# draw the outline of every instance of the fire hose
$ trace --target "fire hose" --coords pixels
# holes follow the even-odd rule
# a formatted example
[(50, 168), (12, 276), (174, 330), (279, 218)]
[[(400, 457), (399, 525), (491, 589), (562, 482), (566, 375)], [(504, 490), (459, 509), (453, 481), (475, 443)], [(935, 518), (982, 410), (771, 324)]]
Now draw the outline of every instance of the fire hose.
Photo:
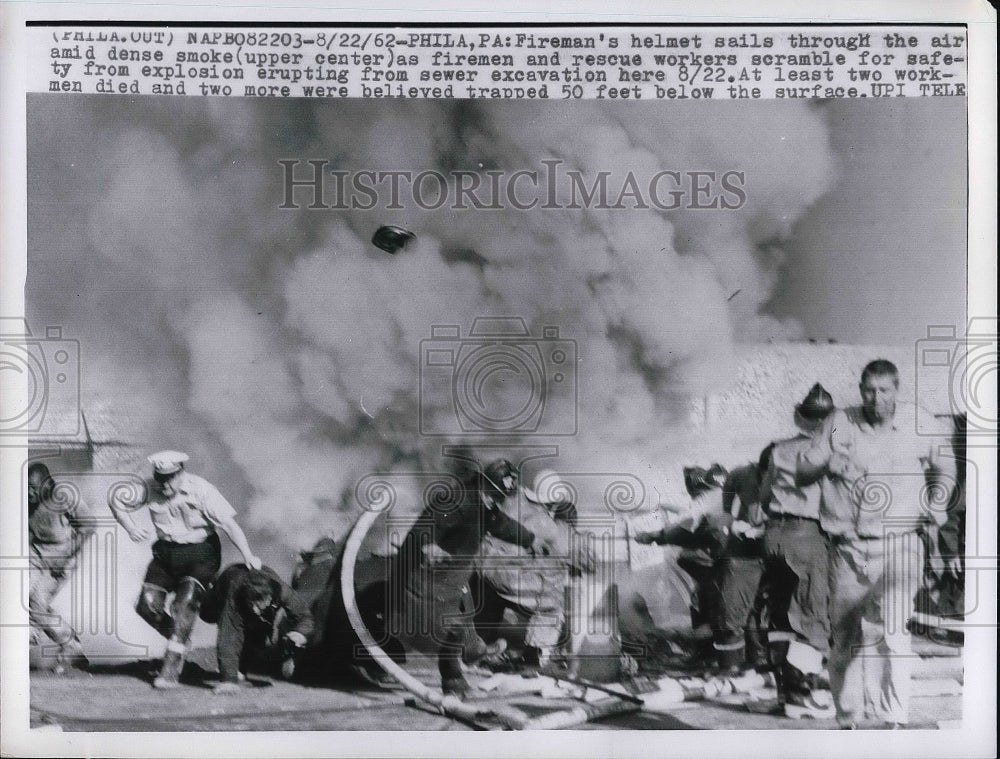
[(483, 718), (490, 717), (511, 730), (550, 729), (568, 727), (604, 717), (637, 711), (641, 708), (663, 708), (682, 702), (716, 698), (727, 694), (747, 692), (764, 684), (764, 678), (755, 672), (736, 678), (685, 679), (661, 678), (656, 693), (645, 693), (640, 699), (621, 694), (603, 701), (579, 705), (533, 718), (515, 707), (497, 705), (481, 708), (448, 695), (419, 681), (393, 660), (377, 642), (364, 622), (357, 605), (354, 581), (355, 566), (361, 545), (380, 513), (367, 510), (351, 529), (344, 551), (341, 578), (341, 591), (348, 619), (356, 635), (374, 661), (413, 695), (432, 706), (440, 713), (478, 728), (483, 728)]
[(519, 710), (502, 707), (490, 707), (487, 711), (465, 703), (457, 697), (444, 694), (440, 691), (426, 685), (408, 673), (391, 658), (377, 642), (363, 621), (357, 605), (354, 582), (354, 570), (360, 548), (370, 528), (379, 516), (378, 512), (366, 511), (356, 523), (352, 529), (344, 550), (342, 566), (341, 587), (344, 605), (351, 626), (372, 659), (386, 672), (397, 679), (411, 694), (435, 707), (440, 713), (480, 728), (483, 716), (492, 716), (511, 729), (525, 729), (531, 726), (529, 717)]

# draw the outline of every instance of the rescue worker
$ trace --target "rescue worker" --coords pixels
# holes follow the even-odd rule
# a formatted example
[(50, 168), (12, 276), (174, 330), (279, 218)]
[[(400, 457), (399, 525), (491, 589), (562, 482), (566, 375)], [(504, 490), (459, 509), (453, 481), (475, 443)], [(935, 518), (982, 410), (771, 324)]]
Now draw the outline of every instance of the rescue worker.
[(213, 688), (216, 695), (239, 691), (239, 681), (250, 671), (262, 671), (268, 675), (291, 679), (295, 672), (296, 656), (305, 646), (314, 628), (313, 618), (306, 600), (284, 583), (271, 568), (249, 569), (244, 564), (233, 564), (222, 572), (206, 595), (201, 607), (200, 616), (206, 622), (218, 625), (217, 646), (220, 680)]
[(748, 668), (766, 665), (766, 647), (759, 620), (763, 604), (761, 581), (764, 576), (764, 517), (760, 502), (761, 480), (769, 465), (772, 447), (768, 446), (761, 453), (756, 463), (738, 467), (730, 472), (723, 487), (723, 504), (724, 514), (721, 529), (730, 533), (725, 548), (717, 562), (719, 601), (715, 608), (717, 615), (713, 625), (713, 645), (716, 661), (721, 671), (732, 675)]
[(476, 628), (486, 640), (496, 639), (505, 610), (511, 610), (526, 626), (523, 652), (510, 649), (488, 664), (496, 668), (546, 667), (559, 642), (565, 624), (566, 592), (570, 571), (589, 572), (593, 570), (596, 560), (584, 537), (575, 531), (576, 506), (562, 491), (557, 474), (543, 469), (535, 477), (533, 489), (520, 488), (520, 498), (506, 498), (501, 506), (508, 515), (536, 533), (548, 535), (555, 549), (555, 555), (543, 558), (535, 557), (528, 549), (491, 535), (485, 537), (472, 587), (476, 610)]
[(768, 518), (764, 539), (766, 570), (769, 585), (770, 655), (777, 683), (780, 709), (787, 714), (800, 709), (816, 716), (825, 716), (832, 704), (823, 662), (829, 653), (829, 548), (822, 522), (825, 517), (819, 483), (803, 484), (796, 481), (797, 458), (812, 446), (825, 420), (834, 410), (833, 397), (817, 382), (795, 408), (794, 422), (800, 433), (794, 437), (776, 442), (762, 485), (762, 499)]
[(699, 467), (685, 467), (683, 471), (685, 487), (691, 500), (686, 503), (663, 505), (666, 510), (674, 515), (670, 522), (659, 531), (637, 533), (634, 539), (641, 544), (676, 545), (683, 549), (677, 560), (677, 566), (691, 577), (695, 584), (691, 594), (691, 623), (698, 649), (689, 664), (703, 666), (714, 656), (711, 626), (718, 616), (717, 607), (720, 595), (717, 562), (725, 549), (728, 539), (728, 526), (722, 503), (722, 491), (728, 472), (720, 464), (714, 464), (707, 469)]
[(94, 518), (74, 487), (58, 488), (45, 463), (35, 462), (29, 465), (27, 481), (29, 545), (29, 623), (32, 629), (32, 639), (38, 641), (38, 632), (43, 632), (57, 647), (53, 670), (61, 675), (68, 666), (86, 667), (88, 663), (76, 631), (51, 608), (52, 601), (65, 584), (76, 565), (79, 554), (95, 530)]
[[(112, 513), (134, 542), (146, 541), (149, 531), (136, 523), (135, 514), (142, 506), (148, 509), (157, 538), (152, 547), (153, 557), (147, 568), (136, 610), (140, 617), (168, 640), (163, 665), (152, 685), (160, 690), (177, 687), (200, 604), (221, 563), (221, 545), (217, 531), (222, 530), (241, 553), (247, 566), (259, 570), (262, 562), (252, 551), (242, 530), (235, 520), (235, 510), (216, 488), (204, 479), (186, 471), (184, 465), (189, 457), (184, 453), (168, 450), (152, 454), (147, 459), (153, 470), (152, 480), (146, 483), (145, 497), (138, 505), (121, 502), (116, 491), (108, 498)], [(166, 609), (167, 595), (175, 593), (170, 613)]]
[(820, 518), (830, 540), (831, 616), (832, 647), (829, 664), (830, 684), (840, 726), (854, 729), (862, 719), (875, 718), (891, 729), (908, 725), (913, 657), (907, 623), (923, 572), (923, 546), (920, 531), (933, 543), (954, 502), (956, 460), (940, 452), (951, 433), (943, 424), (937, 437), (918, 433), (915, 408), (897, 402), (900, 375), (895, 365), (883, 358), (870, 362), (862, 371), (859, 387), (862, 405), (834, 411), (825, 421), (812, 446), (798, 456), (797, 477), (804, 484), (820, 479), (823, 511)]
[(472, 663), (487, 655), (500, 653), (505, 644), (487, 645), (476, 633), (469, 581), (485, 535), (492, 535), (530, 550), (536, 555), (546, 555), (552, 552), (552, 544), (512, 519), (500, 508), (503, 501), (517, 492), (518, 475), (511, 463), (502, 459), (493, 462), (464, 485), (452, 500), (446, 503), (428, 503), (394, 555), (390, 569), (390, 594), (393, 617), (391, 628), (394, 632), (405, 629), (427, 631), (436, 645), (443, 692), (462, 698), (471, 688), (463, 673), (462, 663)]

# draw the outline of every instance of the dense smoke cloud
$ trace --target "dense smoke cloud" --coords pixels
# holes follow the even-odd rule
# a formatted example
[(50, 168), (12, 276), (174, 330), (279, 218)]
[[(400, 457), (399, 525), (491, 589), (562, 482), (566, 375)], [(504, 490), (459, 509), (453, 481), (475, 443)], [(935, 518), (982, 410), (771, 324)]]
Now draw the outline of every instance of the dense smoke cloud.
[[(667, 445), (665, 431), (684, 415), (684, 398), (725, 387), (734, 342), (795, 337), (799, 326), (761, 314), (782, 265), (781, 243), (801, 214), (827, 190), (835, 173), (822, 113), (804, 104), (694, 104), (347, 102), (313, 104), (191, 99), (117, 101), (83, 98), (31, 99), (30, 190), (29, 318), (61, 323), (83, 343), (85, 398), (118, 401), (151, 437), (196, 453), (191, 469), (208, 475), (237, 500), (250, 531), (295, 548), (331, 531), (341, 536), (357, 514), (353, 486), (366, 472), (428, 467), (445, 443), (461, 438), (419, 435), (419, 419), (442, 423), (452, 408), (420, 397), (421, 345), (436, 324), (469, 328), (477, 316), (521, 316), (534, 337), (550, 326), (576, 345), (577, 435), (556, 439), (564, 471), (652, 472)], [(283, 209), (282, 159), (324, 159), (333, 170), (540, 170), (547, 159), (591, 178), (601, 171), (647, 179), (658, 171), (744, 171), (746, 203), (734, 210), (572, 209), (426, 210), (403, 193), (399, 210)], [(391, 257), (369, 244), (376, 227), (397, 223), (417, 233), (417, 242)]]

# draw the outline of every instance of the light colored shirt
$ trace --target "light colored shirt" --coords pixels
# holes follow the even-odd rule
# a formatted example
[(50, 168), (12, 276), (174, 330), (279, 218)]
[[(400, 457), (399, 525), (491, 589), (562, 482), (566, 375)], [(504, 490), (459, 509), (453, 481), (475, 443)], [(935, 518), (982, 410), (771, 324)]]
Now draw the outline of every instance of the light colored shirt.
[(724, 493), (722, 488), (713, 488), (698, 494), (695, 498), (689, 497), (679, 503), (665, 506), (666, 510), (670, 516), (667, 527), (676, 525), (694, 531), (705, 518), (716, 516), (720, 516), (727, 511), (724, 502)]
[(32, 544), (42, 544), (56, 546), (65, 546), (71, 544), (76, 533), (93, 531), (95, 527), (90, 509), (82, 498), (76, 497), (73, 503), (63, 503), (50, 498), (42, 501), (29, 516), (29, 531)]
[(94, 531), (96, 526), (93, 515), (85, 501), (71, 489), (69, 497), (73, 498), (72, 502), (64, 502), (50, 498), (43, 500), (29, 516), (29, 532), (31, 547), (35, 554), (42, 559), (45, 565), (51, 568), (70, 569), (75, 565), (75, 555), (83, 539)]
[(167, 498), (150, 479), (147, 483), (147, 505), (158, 538), (166, 541), (185, 544), (200, 543), (216, 532), (216, 526), (235, 516), (235, 510), (214, 486), (199, 476), (182, 471), (171, 483), (175, 493)]
[(843, 475), (828, 471), (823, 480), (823, 506), (831, 526), (830, 534), (873, 538), (883, 536), (887, 531), (900, 532), (915, 529), (920, 523), (933, 521), (940, 525), (947, 519), (947, 498), (933, 496), (929, 485), (936, 484), (949, 496), (956, 483), (955, 459), (939, 450), (950, 441), (950, 432), (942, 422), (937, 435), (917, 434), (915, 406), (899, 403), (892, 422), (880, 427), (872, 427), (865, 418), (860, 406), (835, 411), (828, 419), (813, 445), (801, 455), (806, 466), (828, 465), (835, 451), (850, 458), (851, 467)]
[(762, 486), (763, 493), (762, 498), (768, 501), (768, 514), (793, 516), (817, 520), (820, 520), (821, 485), (817, 482), (806, 485), (798, 485), (796, 474), (799, 455), (808, 450), (812, 444), (812, 438), (803, 433), (795, 437), (777, 442), (772, 450), (771, 461)]

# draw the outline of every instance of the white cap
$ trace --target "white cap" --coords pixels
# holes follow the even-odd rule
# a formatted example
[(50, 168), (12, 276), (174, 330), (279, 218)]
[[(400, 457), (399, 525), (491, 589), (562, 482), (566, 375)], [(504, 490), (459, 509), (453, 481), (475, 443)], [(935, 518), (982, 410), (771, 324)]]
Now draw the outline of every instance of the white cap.
[(189, 458), (187, 454), (181, 452), (169, 450), (165, 450), (152, 454), (147, 457), (147, 461), (151, 464), (155, 472), (159, 474), (171, 474), (180, 470), (182, 466)]

